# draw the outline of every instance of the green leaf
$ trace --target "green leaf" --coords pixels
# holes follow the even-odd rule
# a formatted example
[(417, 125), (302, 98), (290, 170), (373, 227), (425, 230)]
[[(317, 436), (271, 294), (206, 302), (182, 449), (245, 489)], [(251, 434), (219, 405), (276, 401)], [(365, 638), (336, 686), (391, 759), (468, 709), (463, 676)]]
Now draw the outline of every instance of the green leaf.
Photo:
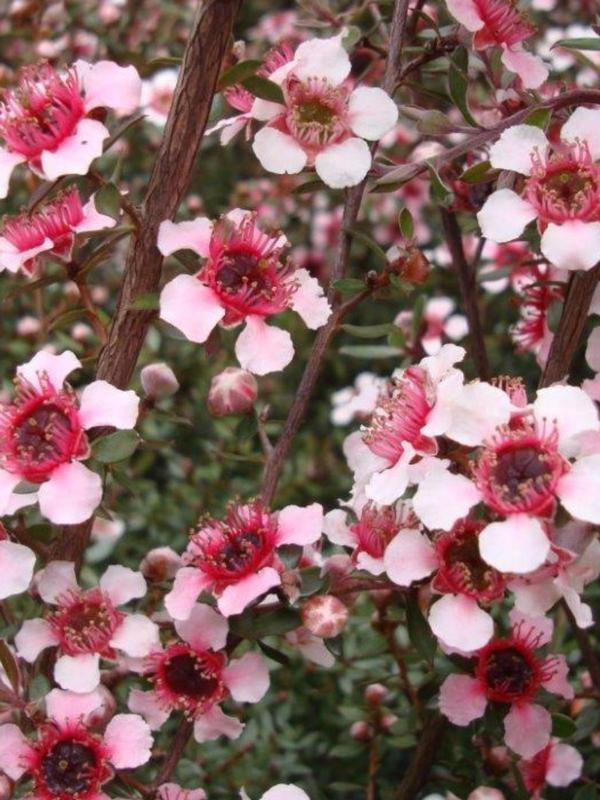
[(410, 211), (405, 206), (399, 214), (399, 228), (405, 240), (410, 241), (413, 239), (414, 233), (414, 222)]
[(252, 75), (241, 82), (245, 88), (249, 90), (252, 94), (261, 99), (280, 104), (284, 104), (284, 97), (280, 86), (272, 81), (260, 76)]
[(464, 118), (470, 125), (475, 126), (477, 125), (469, 110), (467, 97), (467, 91), (469, 82), (468, 75), (468, 63), (469, 59), (467, 49), (459, 46), (456, 50), (450, 62), (448, 79), (449, 91), (450, 96), (456, 106), (461, 112)]
[(348, 333), (360, 339), (369, 339), (380, 338), (390, 333), (394, 327), (391, 323), (381, 323), (383, 324), (361, 326), (349, 324), (344, 324), (340, 327)]
[(295, 629), (301, 625), (301, 620), (299, 612), (290, 608), (281, 608), (271, 613), (257, 614), (254, 609), (246, 611), (242, 614), (230, 618), (230, 630), (242, 638), (256, 640), (271, 635), (281, 635)]
[(425, 112), (417, 121), (417, 128), (421, 133), (428, 134), (435, 134), (451, 132), (456, 128), (455, 124), (444, 114), (440, 111), (433, 109)]
[(324, 590), (328, 582), (327, 576), (321, 576), (321, 567), (311, 567), (301, 571), (300, 574), (301, 582), (300, 595), (304, 597), (312, 595), (320, 591)]
[(44, 699), (51, 689), (51, 685), (47, 678), (42, 674), (37, 674), (31, 681), (29, 685), (29, 699), (33, 701), (38, 701)]
[(262, 61), (254, 59), (241, 61), (225, 71), (220, 77), (217, 86), (217, 90), (221, 91), (226, 88), (241, 82), (253, 76), (262, 65)]
[(362, 37), (362, 33), (360, 29), (356, 26), (351, 25), (345, 28), (345, 34), (342, 39), (342, 45), (346, 51), (350, 52), (354, 47), (358, 43)]
[(477, 164), (464, 171), (460, 177), (461, 181), (471, 184), (483, 183), (490, 182), (497, 175), (497, 171), (492, 168), (490, 162), (486, 160)]
[(537, 127), (543, 130), (546, 130), (551, 119), (552, 115), (552, 109), (537, 109), (530, 114), (526, 119), (524, 124), (525, 124)]
[(562, 47), (569, 49), (596, 51), (600, 51), (600, 37), (581, 37), (583, 38), (563, 39), (556, 42), (551, 48)]
[(589, 784), (580, 788), (573, 796), (573, 800), (600, 800), (600, 794), (594, 785)]
[(151, 68), (153, 72), (155, 68), (162, 68), (172, 66), (177, 66), (181, 65), (183, 60), (181, 57), (167, 56), (163, 56), (152, 59), (148, 64), (148, 68)]
[(426, 620), (421, 611), (415, 596), (411, 595), (407, 598), (406, 609), (406, 613), (407, 627), (410, 641), (420, 655), (428, 662), (432, 661), (437, 647), (435, 638)]
[(97, 439), (94, 443), (92, 449), (93, 457), (101, 463), (106, 464), (122, 461), (130, 457), (137, 448), (141, 441), (139, 436), (134, 430), (124, 430), (115, 432)]
[(94, 201), (96, 208), (100, 213), (110, 216), (114, 219), (118, 219), (120, 215), (120, 194), (117, 186), (113, 183), (107, 183), (95, 193)]
[(574, 720), (564, 714), (554, 713), (552, 716), (552, 736), (560, 738), (570, 738), (576, 731), (576, 724)]
[(6, 673), (6, 675), (13, 689), (17, 691), (19, 687), (19, 668), (15, 657), (4, 639), (0, 639), (0, 661)]
[(365, 284), (363, 280), (352, 278), (343, 278), (333, 282), (333, 288), (345, 294), (353, 294), (365, 290)]
[(137, 296), (133, 302), (129, 306), (130, 310), (135, 310), (139, 311), (146, 310), (154, 310), (159, 308), (159, 292), (146, 292)]
[(262, 652), (270, 659), (287, 667), (290, 663), (290, 658), (285, 654), (279, 650), (259, 640), (257, 643)]
[(353, 345), (351, 346), (344, 346), (339, 349), (340, 354), (362, 359), (378, 359), (395, 358), (404, 354), (401, 349), (387, 345)]
[(389, 264), (385, 251), (367, 234), (363, 231), (357, 228), (344, 229), (344, 231), (359, 241), (364, 245), (385, 265)]
[(427, 162), (431, 178), (431, 194), (433, 199), (440, 205), (444, 207), (449, 207), (454, 200), (454, 194), (443, 182), (434, 166), (431, 162)]

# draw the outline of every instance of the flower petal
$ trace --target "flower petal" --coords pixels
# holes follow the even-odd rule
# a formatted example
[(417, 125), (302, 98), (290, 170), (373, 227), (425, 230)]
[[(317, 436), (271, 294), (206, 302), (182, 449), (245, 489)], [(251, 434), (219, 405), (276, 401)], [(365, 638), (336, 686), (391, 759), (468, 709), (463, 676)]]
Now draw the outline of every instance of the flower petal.
[(85, 97), (85, 107), (87, 111), (100, 107), (113, 109), (120, 115), (126, 115), (132, 113), (140, 105), (142, 82), (136, 69), (132, 66), (122, 67), (113, 62), (105, 60), (99, 61), (92, 65), (79, 59), (74, 66), (80, 79)]
[(383, 560), (387, 575), (395, 584), (405, 587), (409, 586), (415, 581), (425, 578), (435, 570), (438, 564), (434, 549), (426, 536), (417, 530), (409, 529), (402, 529), (390, 542), (385, 550)]
[(323, 288), (316, 278), (312, 277), (306, 269), (297, 269), (294, 274), (298, 287), (292, 296), (291, 306), (300, 316), (309, 329), (314, 330), (323, 326), (328, 320), (331, 314), (331, 307), (324, 293)]
[(294, 349), (291, 337), (288, 332), (274, 326), (268, 326), (262, 317), (252, 315), (247, 317), (245, 328), (238, 337), (235, 347), (236, 357), (243, 368), (257, 375), (263, 375), (284, 369), (292, 360), (294, 353)]
[(322, 506), (318, 503), (314, 503), (306, 507), (291, 505), (284, 508), (277, 514), (277, 545), (293, 544), (302, 546), (312, 544), (318, 540), (322, 532), (324, 519)]
[(99, 426), (109, 426), (122, 430), (134, 428), (137, 420), (139, 409), (139, 398), (133, 390), (121, 390), (103, 380), (97, 380), (85, 387), (81, 395), (79, 416), (82, 426), (87, 429)]
[(527, 224), (537, 217), (537, 213), (534, 207), (528, 202), (522, 199), (512, 189), (498, 189), (490, 195), (477, 215), (478, 222), (484, 237), (498, 243), (510, 241), (520, 236)]
[(220, 612), (226, 617), (241, 613), (248, 605), (274, 587), (280, 585), (281, 581), (279, 573), (273, 567), (264, 567), (255, 573), (244, 578), (236, 583), (226, 587), (217, 600), (217, 606)]
[(484, 22), (482, 18), (478, 7), (475, 0), (446, 0), (446, 5), (450, 14), (470, 32), (474, 32), (484, 27)]
[(244, 725), (237, 719), (224, 714), (220, 707), (217, 705), (212, 707), (209, 711), (194, 721), (194, 737), (197, 742), (201, 743), (219, 738), (221, 735), (225, 735), (231, 739), (237, 739), (244, 729)]
[(546, 770), (545, 779), (548, 784), (555, 787), (564, 787), (569, 785), (580, 777), (583, 769), (583, 759), (580, 753), (573, 747), (567, 744), (560, 742), (555, 742), (551, 744), (550, 751), (546, 765)]
[(49, 623), (43, 619), (31, 619), (24, 622), (21, 628), (15, 637), (15, 644), (19, 657), (24, 659), (30, 663), (36, 660), (40, 653), (46, 648), (57, 645), (59, 640)]
[(530, 175), (532, 168), (532, 155), (537, 149), (541, 155), (545, 155), (548, 145), (548, 141), (543, 131), (539, 127), (528, 125), (517, 125), (506, 129), (491, 147), (489, 153), (491, 166), (496, 169), (509, 170), (525, 175)]
[(136, 714), (141, 715), (148, 724), (151, 730), (156, 730), (162, 727), (170, 715), (170, 711), (165, 709), (156, 696), (152, 691), (145, 692), (138, 689), (132, 689), (129, 695), (127, 703), (129, 709)]
[(214, 224), (207, 217), (200, 217), (193, 220), (175, 223), (167, 219), (160, 224), (158, 233), (157, 246), (162, 255), (166, 257), (179, 250), (188, 249), (193, 251), (202, 257), (207, 257), (209, 253), (209, 246)]
[(209, 606), (204, 604), (195, 604), (187, 620), (176, 620), (175, 629), (178, 635), (191, 646), (200, 650), (206, 650), (210, 649), (216, 651), (223, 649), (226, 643), (229, 627), (227, 620)]
[(77, 461), (59, 466), (53, 472), (51, 478), (40, 486), (38, 493), (38, 500), (41, 514), (54, 523), (69, 525), (83, 522), (90, 518), (102, 500), (102, 482), (100, 476)]
[(27, 770), (27, 766), (29, 758), (34, 752), (23, 734), (17, 726), (13, 724), (0, 725), (0, 769), (13, 780), (18, 780)]
[(102, 590), (107, 593), (114, 605), (123, 605), (134, 599), (137, 599), (145, 596), (147, 588), (145, 579), (141, 573), (120, 565), (110, 565), (106, 570), (100, 579), (99, 583)]
[(266, 791), (262, 796), (260, 800), (309, 800), (309, 796), (300, 787), (290, 784), (277, 784)]
[(73, 563), (68, 561), (52, 561), (42, 570), (37, 574), (36, 586), (40, 596), (45, 603), (57, 605), (62, 596), (78, 589), (75, 573), (75, 567)]
[(62, 689), (81, 694), (87, 694), (96, 689), (100, 682), (99, 655), (95, 653), (85, 653), (73, 656), (67, 655), (60, 656), (56, 662), (54, 669), (54, 678)]
[(511, 47), (503, 47), (502, 58), (503, 64), (512, 72), (516, 73), (519, 77), (524, 87), (528, 89), (535, 89), (542, 85), (547, 79), (549, 74), (549, 70), (542, 59), (538, 56), (533, 54), (518, 46)]
[(104, 736), (104, 741), (110, 752), (110, 761), (117, 769), (134, 768), (146, 763), (150, 758), (153, 739), (149, 726), (141, 717), (135, 714), (118, 714), (108, 723)]
[(42, 389), (39, 380), (39, 374), (46, 374), (55, 389), (60, 390), (63, 386), (66, 377), (73, 371), (81, 367), (81, 363), (72, 351), (65, 351), (59, 355), (41, 350), (28, 362), (17, 367), (16, 371), (18, 375), (24, 378), (36, 388)]
[(600, 454), (594, 454), (580, 459), (571, 465), (570, 471), (561, 478), (557, 487), (557, 493), (563, 506), (574, 518), (600, 525)]
[[(555, 426), (559, 436), (559, 447), (566, 455), (570, 455), (569, 442), (580, 434), (590, 431), (598, 431), (600, 427), (597, 408), (595, 404), (584, 391), (577, 387), (565, 385), (558, 385), (538, 390), (532, 409), (537, 425), (541, 429), (550, 429)], [(567, 446), (566, 452), (562, 449)]]
[(456, 521), (467, 514), (470, 509), (480, 501), (481, 495), (475, 484), (463, 475), (454, 474), (442, 469), (436, 469), (427, 473), (419, 485), (413, 500), (414, 511), (425, 526), (431, 529), (450, 530)]
[(462, 727), (466, 726), (475, 719), (480, 718), (485, 712), (487, 701), (485, 693), (479, 681), (467, 675), (452, 674), (446, 678), (440, 689), (439, 702), (440, 711), (454, 724)]
[(315, 169), (320, 178), (331, 188), (345, 188), (357, 185), (366, 177), (371, 166), (372, 160), (370, 148), (363, 139), (355, 138), (350, 138), (338, 144), (332, 144), (315, 157)]
[(524, 758), (531, 758), (548, 744), (551, 732), (552, 722), (549, 712), (544, 708), (535, 704), (513, 704), (504, 720), (505, 736), (505, 742), (513, 751)]
[(222, 673), (224, 681), (234, 700), (238, 702), (243, 702), (258, 703), (266, 693), (269, 687), (269, 673), (264, 660), (258, 653), (246, 653), (239, 659), (231, 661)]
[(567, 270), (580, 270), (587, 271), (593, 268), (600, 259), (600, 222), (584, 222), (577, 219), (559, 224), (550, 223), (542, 235), (540, 247), (543, 255), (557, 268)]
[(73, 227), (73, 232), (82, 233), (97, 231), (116, 226), (117, 222), (113, 217), (98, 212), (95, 203), (95, 197), (92, 197), (83, 208), (83, 218), (80, 223)]
[(511, 572), (517, 574), (523, 574), (531, 572), (543, 565), (550, 551), (550, 543), (542, 525), (537, 519), (524, 514), (516, 514), (503, 521), (491, 523), (484, 528), (479, 537), (479, 546), (481, 557), (489, 564), (502, 572)]
[(0, 574), (2, 578), (0, 585), (0, 600), (25, 591), (29, 587), (33, 574), (35, 563), (35, 553), (29, 548), (23, 545), (9, 541), (0, 541)]
[(103, 153), (103, 141), (109, 136), (109, 132), (103, 124), (95, 120), (85, 118), (78, 123), (75, 133), (63, 140), (59, 146), (53, 151), (43, 151), (41, 157), (41, 164), (44, 175), (48, 180), (55, 180), (64, 175), (86, 175), (92, 162)]
[(336, 36), (323, 39), (312, 38), (306, 42), (302, 42), (295, 51), (293, 65), (293, 74), (302, 81), (314, 78), (321, 79), (336, 87), (350, 74), (351, 68), (350, 59), (342, 43), (343, 33)]
[(255, 136), (252, 147), (254, 152), (264, 169), (275, 174), (296, 174), (302, 171), (308, 160), (307, 155), (294, 138), (272, 127), (267, 126), (259, 130)]
[(10, 180), (14, 167), (26, 161), (23, 155), (11, 152), (5, 148), (0, 148), (0, 199), (5, 199), (8, 193)]
[(395, 103), (385, 91), (376, 87), (360, 86), (351, 93), (348, 103), (349, 124), (352, 131), (356, 136), (369, 140), (377, 140), (392, 129), (398, 121), (398, 109)]
[(592, 159), (595, 161), (600, 158), (600, 109), (592, 109), (581, 106), (575, 110), (561, 129), (561, 138), (565, 141), (579, 141), (587, 143)]
[(463, 595), (457, 595), (447, 594), (432, 605), (429, 614), (429, 623), (434, 634), (446, 646), (464, 653), (470, 653), (483, 647), (487, 644), (494, 634), (494, 621), (489, 614), (478, 606), (476, 601)]
[(183, 567), (177, 571), (172, 589), (164, 597), (165, 607), (173, 619), (183, 620), (188, 618), (200, 593), (210, 585), (210, 580), (198, 569), (191, 567)]
[(215, 293), (192, 275), (179, 275), (165, 285), (160, 296), (160, 317), (178, 329), (191, 341), (198, 343), (204, 343), (216, 325), (225, 316), (225, 311)]
[(127, 614), (121, 623), (114, 632), (110, 642), (110, 646), (120, 650), (132, 658), (142, 658), (148, 655), (160, 645), (158, 626), (144, 614)]

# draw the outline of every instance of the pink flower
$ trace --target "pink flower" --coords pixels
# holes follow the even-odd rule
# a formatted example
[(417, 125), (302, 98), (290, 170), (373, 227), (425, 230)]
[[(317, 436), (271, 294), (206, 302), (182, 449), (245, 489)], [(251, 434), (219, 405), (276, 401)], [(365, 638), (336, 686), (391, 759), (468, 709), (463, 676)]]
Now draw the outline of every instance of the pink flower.
[(451, 674), (442, 685), (440, 693), (440, 710), (454, 725), (465, 726), (475, 719), (482, 717), (488, 703), (508, 704), (510, 709), (504, 720), (505, 742), (515, 753), (530, 759), (550, 742), (551, 718), (547, 710), (533, 702), (541, 688), (570, 700), (574, 693), (566, 679), (568, 668), (564, 655), (541, 658), (535, 651), (550, 641), (553, 627), (551, 620), (521, 617), (513, 613), (514, 626), (509, 637), (494, 639), (478, 652), (474, 669), (474, 676)]
[(6, 530), (0, 522), (0, 573), (3, 577), (0, 587), (0, 601), (27, 590), (32, 580), (36, 557), (31, 549), (21, 544), (10, 541)]
[(72, 68), (61, 74), (46, 62), (23, 70), (18, 88), (5, 91), (0, 106), (0, 136), (4, 139), (5, 147), (0, 149), (0, 198), (6, 197), (11, 173), (16, 165), (24, 162), (41, 177), (52, 181), (65, 174), (85, 175), (94, 159), (102, 154), (104, 140), (109, 136), (109, 131), (100, 121), (90, 118), (90, 112), (99, 108), (109, 108), (121, 115), (131, 113), (139, 105), (141, 82), (135, 67), (120, 67), (113, 62), (101, 61), (94, 65), (78, 60)]
[(526, 18), (524, 14), (517, 8), (515, 0), (446, 0), (449, 11), (469, 31), (474, 32), (473, 43), (476, 50), (484, 50), (490, 47), (499, 46), (502, 50), (502, 62), (509, 70), (518, 74), (525, 88), (532, 89), (538, 88), (548, 77), (548, 70), (541, 59), (524, 50), (522, 43), (535, 35), (536, 29)]
[(247, 323), (236, 341), (235, 353), (243, 369), (259, 375), (283, 369), (293, 359), (294, 349), (289, 333), (266, 324), (265, 319), (291, 308), (297, 312), (309, 328), (316, 329), (325, 324), (330, 314), (330, 307), (318, 282), (305, 269), (295, 269), (291, 262), (282, 260), (281, 256), (288, 243), (284, 235), (269, 235), (259, 230), (254, 213), (235, 209), (213, 224), (206, 218), (175, 224), (167, 220), (160, 225), (157, 247), (165, 257), (180, 249), (191, 249), (206, 261), (197, 275), (179, 275), (164, 287), (160, 300), (160, 317), (180, 330), (191, 341), (204, 343), (218, 323), (227, 328)]
[(150, 78), (142, 82), (140, 103), (148, 120), (161, 129), (166, 123), (177, 81), (178, 73), (177, 69), (164, 69), (158, 71)]
[(194, 604), (187, 620), (175, 622), (175, 629), (182, 641), (170, 644), (164, 650), (156, 649), (146, 658), (144, 671), (154, 685), (150, 693), (133, 689), (128, 700), (130, 709), (143, 715), (153, 729), (161, 727), (173, 711), (181, 711), (189, 719), (193, 720), (196, 741), (203, 742), (225, 735), (236, 739), (245, 727), (236, 718), (228, 716), (221, 710), (220, 703), (231, 696), (235, 701), (256, 703), (263, 697), (269, 686), (268, 670), (261, 656), (255, 653), (246, 653), (240, 659), (229, 662), (224, 651), (229, 628), (227, 621), (209, 606)]
[(35, 740), (28, 740), (15, 724), (0, 725), (0, 768), (15, 782), (25, 775), (34, 783), (30, 794), (33, 800), (64, 800), (75, 796), (80, 800), (104, 800), (106, 796), (101, 787), (112, 778), (116, 769), (134, 768), (146, 763), (150, 757), (153, 740), (148, 726), (140, 716), (132, 714), (118, 714), (111, 719), (101, 734), (90, 729), (91, 715), (102, 703), (102, 696), (95, 692), (79, 695), (54, 689), (46, 697), (47, 719), (38, 727)]
[(76, 235), (115, 226), (116, 222), (113, 218), (99, 213), (96, 209), (94, 198), (90, 199), (86, 205), (82, 206), (78, 188), (71, 187), (40, 208), (31, 213), (24, 212), (14, 217), (6, 217), (3, 221), (0, 238), (0, 270), (6, 269), (11, 272), (16, 272), (21, 269), (28, 274), (33, 273), (40, 254), (46, 252), (66, 261), (70, 260)]
[(525, 177), (521, 193), (503, 187), (491, 194), (477, 216), (483, 235), (495, 242), (505, 242), (519, 237), (526, 225), (536, 219), (541, 238), (541, 253), (556, 267), (567, 270), (589, 270), (597, 263), (600, 246), (600, 169), (596, 162), (600, 155), (600, 111), (581, 107), (576, 110), (562, 127), (560, 143), (552, 146), (541, 129), (528, 125), (518, 125), (506, 130), (490, 149), (490, 162), (494, 168), (513, 171)]
[(217, 606), (225, 617), (240, 613), (252, 602), (281, 583), (282, 566), (277, 556), (277, 547), (293, 544), (302, 546), (317, 541), (322, 530), (323, 518), (322, 507), (316, 503), (304, 508), (292, 505), (272, 513), (257, 500), (244, 505), (231, 504), (223, 521), (209, 519), (201, 521), (199, 529), (192, 536), (183, 558), (184, 567), (177, 572), (173, 588), (165, 598), (165, 606), (174, 619), (187, 619), (200, 592), (207, 590), (217, 597)]
[(557, 284), (558, 277), (538, 266), (518, 269), (518, 280), (515, 280), (517, 270), (513, 275), (513, 284), (518, 295), (519, 318), (511, 330), (511, 336), (520, 352), (533, 352), (538, 358), (539, 364), (545, 364), (553, 337), (549, 324), (549, 313), (554, 304), (564, 301), (565, 287)]
[(80, 399), (64, 380), (70, 372), (82, 366), (71, 350), (56, 355), (41, 350), (28, 362), (17, 368), (15, 396), (11, 404), (0, 405), (0, 513), (6, 513), (16, 498), (14, 490), (22, 480), (38, 485), (37, 494), (26, 496), (29, 502), (38, 501), (41, 513), (55, 524), (77, 524), (89, 518), (102, 500), (102, 484), (100, 476), (83, 465), (81, 461), (89, 457), (90, 451), (86, 430), (100, 426), (109, 426), (121, 429), (133, 428), (137, 420), (139, 400), (133, 391), (122, 391), (102, 380), (91, 383), (82, 391)]
[(456, 342), (468, 334), (468, 325), (465, 315), (453, 313), (455, 306), (454, 300), (446, 297), (435, 297), (426, 302), (423, 313), (423, 321), (424, 329), (420, 336), (420, 342), (426, 355), (435, 355), (440, 352), (444, 335)]
[(371, 373), (364, 372), (357, 375), (353, 385), (335, 392), (331, 398), (332, 403), (331, 420), (333, 424), (338, 426), (347, 425), (355, 419), (364, 420), (368, 419), (374, 411), (379, 397), (386, 384), (386, 380)]
[(518, 765), (526, 787), (531, 794), (532, 800), (541, 800), (540, 795), (541, 790), (547, 785), (558, 787), (568, 786), (580, 777), (583, 767), (583, 759), (581, 755), (575, 748), (553, 738), (546, 747), (540, 751), (532, 759), (521, 761)]
[(58, 656), (54, 669), (54, 678), (62, 688), (79, 693), (90, 692), (98, 686), (100, 679), (99, 659), (117, 660), (117, 650), (136, 658), (144, 657), (158, 642), (158, 627), (143, 614), (132, 614), (121, 611), (118, 607), (145, 595), (146, 583), (141, 573), (116, 565), (108, 567), (97, 587), (83, 591), (78, 587), (73, 563), (55, 560), (38, 574), (37, 589), (44, 602), (57, 607), (44, 618), (26, 620), (14, 639), (20, 657), (31, 663), (48, 647), (58, 647)]

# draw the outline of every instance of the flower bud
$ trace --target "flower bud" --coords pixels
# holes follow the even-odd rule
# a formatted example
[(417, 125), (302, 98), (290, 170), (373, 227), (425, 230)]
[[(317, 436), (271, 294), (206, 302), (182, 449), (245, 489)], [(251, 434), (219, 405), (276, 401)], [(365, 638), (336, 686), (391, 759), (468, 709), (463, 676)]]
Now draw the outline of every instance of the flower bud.
[(339, 635), (346, 625), (348, 618), (348, 609), (339, 599), (332, 595), (321, 595), (312, 597), (307, 601), (302, 610), (302, 618), (304, 626), (314, 634), (322, 638), (330, 638)]
[(209, 413), (216, 417), (245, 413), (251, 410), (258, 394), (258, 386), (255, 377), (250, 373), (239, 368), (228, 367), (212, 379), (207, 402)]
[(360, 720), (353, 723), (350, 728), (350, 736), (357, 741), (366, 742), (370, 741), (374, 735), (374, 731), (371, 725), (364, 720)]
[(398, 721), (399, 719), (397, 715), (389, 713), (384, 715), (381, 719), (380, 723), (383, 730), (389, 733), (393, 727)]
[(364, 691), (364, 698), (367, 703), (374, 706), (379, 706), (384, 700), (388, 693), (387, 688), (382, 684), (378, 683), (374, 683), (367, 686)]
[(170, 367), (163, 363), (154, 363), (146, 366), (141, 370), (140, 377), (143, 389), (147, 397), (151, 399), (158, 400), (165, 398), (174, 394), (179, 388), (179, 384), (174, 373)]
[(161, 582), (174, 577), (181, 564), (181, 557), (171, 548), (167, 546), (151, 549), (143, 559), (140, 564), (140, 570), (146, 579), (153, 582)]

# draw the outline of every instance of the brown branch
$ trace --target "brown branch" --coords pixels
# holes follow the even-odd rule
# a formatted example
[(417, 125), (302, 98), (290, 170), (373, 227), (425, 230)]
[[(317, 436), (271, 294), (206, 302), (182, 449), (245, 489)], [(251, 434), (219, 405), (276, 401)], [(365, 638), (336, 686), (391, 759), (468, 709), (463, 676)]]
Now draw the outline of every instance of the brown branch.
[[(566, 615), (581, 652), (583, 660), (586, 666), (593, 684), (596, 690), (596, 693), (600, 692), (600, 663), (596, 649), (592, 643), (587, 631), (579, 627), (576, 620), (566, 602), (562, 600), (561, 605)], [(598, 699), (597, 693), (595, 698)]]
[(477, 292), (476, 273), (467, 260), (464, 251), (462, 233), (458, 224), (455, 213), (440, 207), (440, 213), (446, 241), (452, 258), (453, 265), (457, 275), (468, 321), (469, 329), (469, 348), (471, 352), (471, 356), (475, 364), (478, 376), (482, 380), (489, 379), (490, 373), (478, 303)]
[(193, 723), (189, 721), (182, 721), (173, 739), (166, 758), (162, 766), (151, 785), (151, 791), (148, 793), (154, 793), (158, 787), (169, 780), (175, 771), (181, 757), (189, 741), (193, 731)]
[[(262, 484), (262, 498), (267, 505), (272, 502), (283, 467), (295, 436), (305, 416), (330, 343), (344, 314), (371, 291), (367, 290), (340, 307), (335, 282), (345, 275), (348, 267), (353, 236), (352, 231), (357, 219), (366, 185), (366, 180), (347, 191), (337, 253), (331, 272), (328, 298), (335, 308), (328, 322), (317, 334), (293, 402), (278, 441), (267, 459)], [(390, 45), (382, 87), (391, 95), (397, 85), (401, 67), (401, 54), (409, 0), (396, 0), (390, 31)], [(376, 145), (371, 149), (374, 154)]]
[[(187, 190), (210, 110), (223, 58), (226, 53), (234, 20), (243, 0), (205, 0), (199, 4), (186, 47), (162, 142), (153, 166), (142, 209), (139, 229), (132, 239), (126, 261), (124, 279), (107, 342), (99, 358), (97, 377), (124, 389), (129, 383), (154, 312), (132, 310), (131, 305), (138, 295), (158, 290), (161, 275), (162, 257), (156, 246), (158, 227), (163, 220), (173, 218)], [(91, 529), (92, 519), (81, 525), (64, 527), (52, 546), (52, 557), (73, 560), (80, 565)]]
[(445, 718), (438, 713), (429, 718), (420, 733), (418, 742), (411, 761), (399, 786), (396, 796), (396, 800), (414, 800), (419, 790), (425, 782), (437, 755), (439, 744), (447, 724)]
[(580, 342), (589, 311), (594, 291), (600, 277), (600, 265), (587, 272), (576, 271), (570, 279), (559, 324), (552, 342), (547, 362), (543, 372), (540, 387), (546, 387), (567, 377), (575, 354)]

